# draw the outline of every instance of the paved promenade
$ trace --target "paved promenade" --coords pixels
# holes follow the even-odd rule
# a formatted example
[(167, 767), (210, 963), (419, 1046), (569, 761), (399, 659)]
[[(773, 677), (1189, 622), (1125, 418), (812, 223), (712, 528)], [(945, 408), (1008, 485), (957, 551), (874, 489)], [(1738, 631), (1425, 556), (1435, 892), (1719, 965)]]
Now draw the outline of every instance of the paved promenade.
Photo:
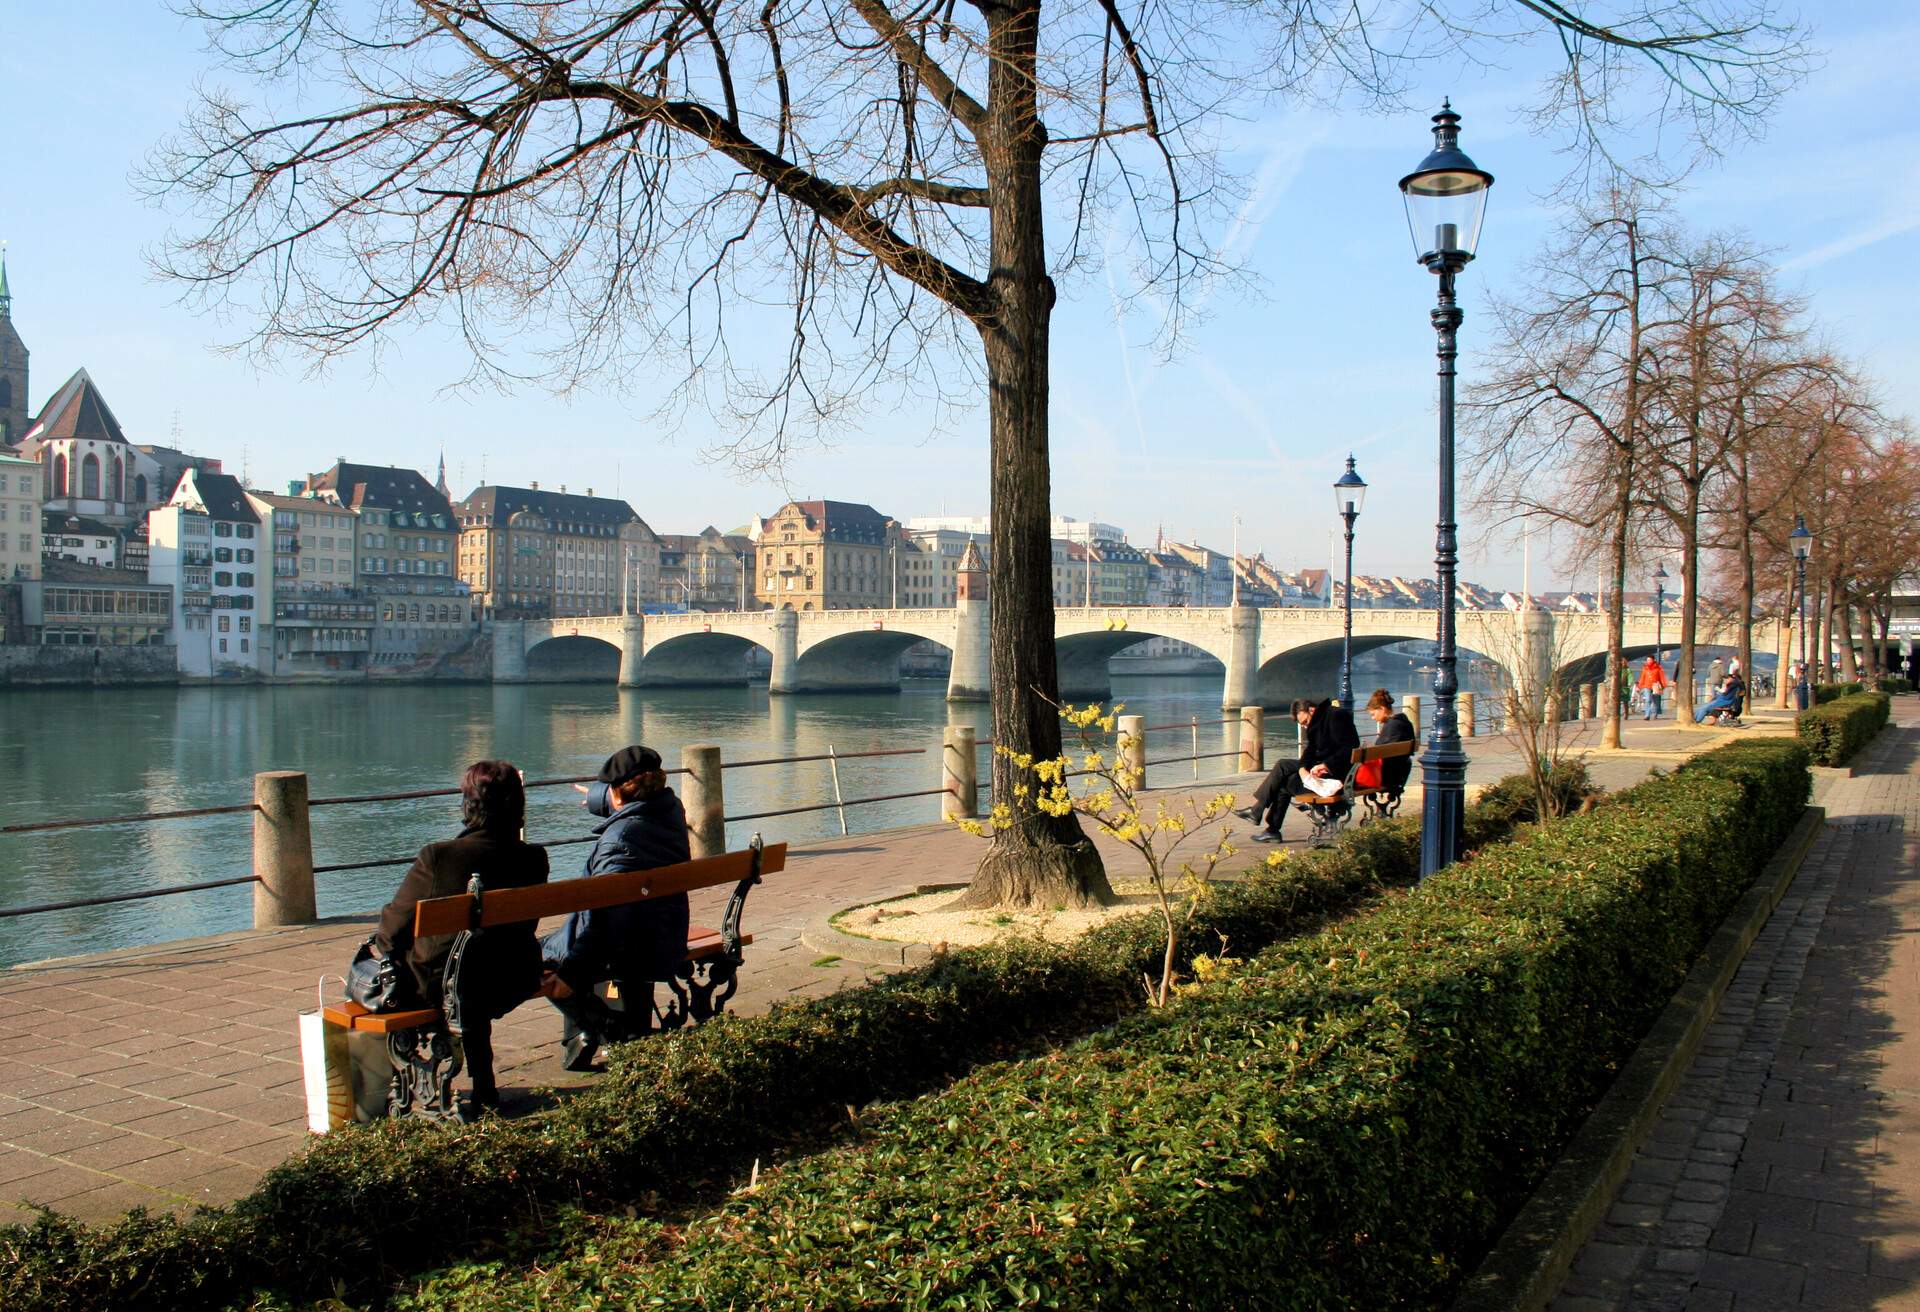
[(1816, 794), (1830, 821), (1735, 977), (1701, 1050), (1635, 1162), (1602, 1227), (1583, 1249), (1551, 1312), (1614, 1312), (1619, 1309), (1741, 1312), (1793, 1308), (1920, 1310), (1920, 896), (1920, 702), (1900, 697), (1895, 720), (1857, 764), (1857, 778), (1823, 781)]
[[(314, 1007), (318, 978), (338, 975), (372, 925), (370, 915), (281, 931), (247, 932), (0, 971), (0, 1225), (28, 1217), (21, 1203), (43, 1204), (86, 1219), (105, 1220), (135, 1205), (174, 1212), (238, 1197), (305, 1140), (305, 1115), (294, 1016)], [(744, 924), (754, 937), (733, 1009), (750, 1014), (785, 999), (818, 995), (861, 982), (873, 968), (824, 959), (800, 942), (801, 930), (817, 915), (938, 882), (965, 882), (981, 854), (980, 841), (949, 827), (934, 825), (833, 840), (793, 850), (787, 872), (770, 879), (749, 898)], [(508, 1112), (529, 1105), (533, 1091), (581, 1081), (558, 1067), (558, 1018), (543, 1002), (517, 1010), (496, 1028), (497, 1063)], [(1634, 728), (1629, 752), (1610, 756), (1593, 768), (1599, 781), (1615, 789), (1727, 737), (1709, 731)], [(1489, 782), (1518, 768), (1513, 749), (1498, 738), (1469, 739), (1471, 781)], [(717, 925), (725, 891), (695, 896), (694, 920)], [(1127, 849), (1102, 843), (1111, 871), (1133, 870)], [(1239, 776), (1198, 787), (1206, 795), (1232, 785), (1245, 797), (1255, 779)], [(1306, 828), (1296, 816), (1286, 827), (1294, 846)], [(1270, 850), (1247, 844), (1242, 850), (1251, 862)], [(1171, 765), (1156, 777), (1172, 784), (1182, 769)], [(1406, 805), (1418, 812), (1417, 786)]]

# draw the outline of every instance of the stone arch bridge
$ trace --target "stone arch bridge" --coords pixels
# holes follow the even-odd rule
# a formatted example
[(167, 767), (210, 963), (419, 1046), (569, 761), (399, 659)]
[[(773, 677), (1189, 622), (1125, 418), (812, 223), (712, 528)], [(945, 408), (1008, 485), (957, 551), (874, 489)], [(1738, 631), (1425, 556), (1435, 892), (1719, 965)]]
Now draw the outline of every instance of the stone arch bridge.
[[(631, 687), (713, 686), (748, 682), (747, 653), (756, 646), (771, 654), (770, 692), (777, 694), (898, 688), (900, 653), (926, 640), (952, 652), (948, 700), (981, 702), (989, 697), (988, 602), (964, 600), (952, 608), (700, 613), (496, 621), (493, 628), (493, 671), (496, 682), (526, 681), (529, 656), (551, 641), (587, 639), (619, 652), (619, 684)], [(1062, 697), (1100, 699), (1109, 694), (1108, 659), (1150, 638), (1176, 639), (1212, 656), (1226, 668), (1223, 706), (1283, 704), (1294, 696), (1325, 695), (1337, 684), (1342, 632), (1340, 611), (1302, 608), (1056, 608), (1056, 643)], [(1604, 616), (1460, 610), (1457, 614), (1457, 645), (1509, 674), (1525, 669), (1538, 678), (1557, 669), (1585, 682), (1599, 677), (1607, 648)], [(1394, 643), (1435, 638), (1438, 615), (1434, 610), (1360, 609), (1352, 615), (1355, 654)], [(1626, 654), (1636, 659), (1654, 650), (1654, 615), (1630, 610), (1626, 624)], [(1732, 647), (1739, 637), (1732, 621), (1701, 615), (1698, 645)], [(1778, 652), (1784, 627), (1765, 619), (1754, 626), (1754, 650)], [(1668, 615), (1663, 632), (1666, 651), (1678, 647), (1679, 619)]]

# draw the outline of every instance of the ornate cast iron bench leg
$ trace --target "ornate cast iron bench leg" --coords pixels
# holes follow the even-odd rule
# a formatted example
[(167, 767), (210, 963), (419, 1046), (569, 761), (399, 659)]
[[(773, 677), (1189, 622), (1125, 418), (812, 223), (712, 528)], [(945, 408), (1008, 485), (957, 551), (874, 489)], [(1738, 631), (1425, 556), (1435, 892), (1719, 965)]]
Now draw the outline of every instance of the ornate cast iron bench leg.
[(462, 1069), (463, 1055), (460, 1045), (444, 1023), (393, 1032), (388, 1037), (389, 1053), (394, 1067), (387, 1111), (391, 1119), (416, 1116), (432, 1120), (458, 1120), (458, 1106), (452, 1083)]

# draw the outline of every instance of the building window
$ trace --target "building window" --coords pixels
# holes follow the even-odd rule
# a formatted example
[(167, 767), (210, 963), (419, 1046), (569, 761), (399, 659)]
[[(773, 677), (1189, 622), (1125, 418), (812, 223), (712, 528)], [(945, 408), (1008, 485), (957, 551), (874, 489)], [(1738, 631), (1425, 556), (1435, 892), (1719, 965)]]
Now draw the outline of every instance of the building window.
[(217, 630), (222, 633), (226, 633), (230, 631), (231, 627), (231, 621), (229, 616), (223, 615), (217, 617)]
[(100, 495), (100, 463), (96, 455), (89, 453), (83, 460), (81, 468), (81, 498), (98, 499)]
[(241, 539), (253, 539), (255, 535), (254, 525), (242, 523), (236, 527), (236, 536)]
[(225, 563), (230, 563), (233, 559), (233, 552), (231, 548), (225, 547), (219, 547), (214, 549), (214, 558), (216, 562)]
[(214, 522), (213, 527), (213, 537), (233, 537), (233, 525), (225, 522)]
[(69, 496), (68, 465), (65, 454), (57, 454), (53, 460), (52, 495), (58, 497)]
[(233, 574), (229, 571), (216, 571), (213, 576), (214, 584), (221, 587), (229, 587), (233, 585)]
[(228, 650), (228, 639), (222, 638), (218, 640), (218, 649), (220, 653), (225, 654)]

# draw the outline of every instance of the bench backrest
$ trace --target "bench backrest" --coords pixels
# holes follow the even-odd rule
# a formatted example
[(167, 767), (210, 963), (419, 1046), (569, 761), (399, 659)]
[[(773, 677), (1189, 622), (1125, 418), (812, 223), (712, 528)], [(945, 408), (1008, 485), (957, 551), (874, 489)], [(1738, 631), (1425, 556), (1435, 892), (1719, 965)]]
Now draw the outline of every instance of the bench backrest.
[(1351, 764), (1358, 765), (1369, 762), (1391, 759), (1409, 755), (1414, 751), (1416, 744), (1410, 740), (1395, 743), (1360, 747), (1353, 750), (1350, 759)]
[[(537, 920), (544, 917), (625, 904), (750, 879), (754, 874), (755, 851), (749, 849), (643, 871), (568, 879), (532, 886), (483, 891), (478, 922), (472, 917), (472, 897), (469, 893), (420, 901), (416, 906), (415, 937), (454, 935), (462, 930)], [(783, 871), (788, 845), (779, 842), (759, 849), (758, 874)]]

